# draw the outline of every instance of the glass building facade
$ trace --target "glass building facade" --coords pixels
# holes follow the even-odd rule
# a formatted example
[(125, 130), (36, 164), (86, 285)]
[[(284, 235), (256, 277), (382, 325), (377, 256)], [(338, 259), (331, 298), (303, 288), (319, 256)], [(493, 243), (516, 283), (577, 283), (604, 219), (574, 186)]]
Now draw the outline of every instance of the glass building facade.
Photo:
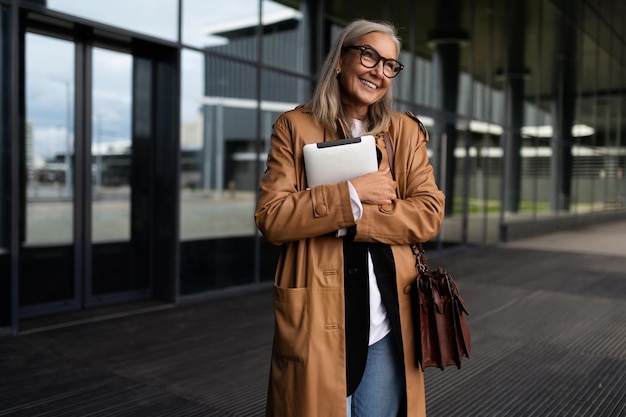
[(271, 283), (279, 249), (266, 244), (253, 222), (258, 180), (264, 169), (272, 124), (278, 114), (308, 100), (316, 81), (316, 73), (333, 39), (346, 23), (357, 18), (392, 21), (398, 28), (403, 44), (399, 59), (406, 68), (394, 81), (395, 109), (415, 112), (430, 130), (429, 150), (438, 183), (447, 195), (446, 221), (433, 245), (485, 245), (625, 213), (626, 201), (626, 4), (620, 1), (554, 0), (403, 0), (396, 2), (301, 0), (241, 0), (230, 2), (211, 0), (0, 0), (0, 329), (15, 333), (24, 319), (132, 302), (182, 303)]

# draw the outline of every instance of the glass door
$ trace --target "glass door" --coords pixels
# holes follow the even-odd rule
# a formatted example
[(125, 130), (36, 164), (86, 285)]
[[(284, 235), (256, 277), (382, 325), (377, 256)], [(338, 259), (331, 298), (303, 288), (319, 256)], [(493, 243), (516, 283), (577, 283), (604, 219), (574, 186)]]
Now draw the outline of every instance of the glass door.
[(38, 306), (45, 305), (54, 310), (78, 309), (81, 288), (76, 284), (75, 255), (75, 230), (74, 147), (75, 141), (74, 128), (75, 44), (70, 41), (27, 33), (25, 39), (25, 131), (23, 148), (24, 172), (23, 212), (21, 228), (20, 270), (19, 295), (22, 316), (36, 315), (39, 310)]
[(133, 55), (75, 40), (60, 39), (27, 31), (25, 38), (25, 116), (26, 122), (23, 151), (23, 218), (20, 254), (20, 318), (29, 317), (148, 297), (150, 293), (149, 249), (150, 193), (150, 146), (133, 146)]
[(91, 166), (90, 208), (89, 212), (91, 261), (87, 264), (91, 278), (87, 283), (85, 295), (87, 305), (106, 303), (146, 295), (149, 284), (149, 222), (149, 188), (145, 185), (149, 178), (149, 172), (142, 172), (143, 164), (150, 154), (132, 141), (132, 100), (133, 58), (130, 54), (94, 47), (92, 51), (92, 125)]

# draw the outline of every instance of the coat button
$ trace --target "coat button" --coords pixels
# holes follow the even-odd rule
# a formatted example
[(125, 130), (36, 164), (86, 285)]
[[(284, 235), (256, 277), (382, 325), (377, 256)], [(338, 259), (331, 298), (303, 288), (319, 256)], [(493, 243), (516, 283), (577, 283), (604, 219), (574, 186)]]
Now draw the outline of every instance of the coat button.
[(328, 211), (328, 210), (326, 206), (322, 204), (315, 206), (315, 213), (319, 216), (326, 215)]
[(350, 267), (348, 270), (348, 274), (351, 275), (352, 275), (356, 274), (358, 270), (357, 267)]

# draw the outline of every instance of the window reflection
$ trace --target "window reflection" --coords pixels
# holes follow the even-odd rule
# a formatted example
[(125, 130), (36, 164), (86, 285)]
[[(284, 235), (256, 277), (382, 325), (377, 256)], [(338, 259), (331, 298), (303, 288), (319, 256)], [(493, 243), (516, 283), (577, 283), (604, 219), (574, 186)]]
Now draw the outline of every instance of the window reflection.
[[(181, 210), (180, 231), (182, 239), (198, 239), (231, 236), (253, 236), (256, 232), (253, 218), (259, 166), (263, 165), (273, 119), (281, 112), (292, 108), (308, 99), (311, 91), (311, 79), (267, 71), (261, 72), (261, 87), (257, 89), (258, 69), (256, 60), (259, 1), (253, 0), (233, 7), (215, 2), (183, 0), (184, 42), (205, 48), (203, 53), (184, 50), (182, 54), (181, 169)], [(265, 57), (272, 57), (272, 65), (294, 71), (303, 71), (303, 61), (295, 64), (291, 53), (298, 48), (294, 41), (302, 38), (299, 12), (272, 1), (263, 1), (264, 42), (267, 47)], [(228, 59), (224, 56), (240, 57), (249, 62)], [(265, 143), (258, 147), (259, 139)], [(261, 94), (260, 104), (258, 98), (259, 90)], [(262, 119), (257, 123), (259, 113)]]
[(131, 134), (131, 89), (132, 59), (130, 55), (103, 49), (95, 48), (93, 52), (93, 113), (92, 154), (93, 158), (92, 171), (92, 238), (94, 242), (130, 240), (130, 209), (132, 157)]
[(180, 202), (181, 295), (234, 285), (250, 283), (254, 278), (254, 263), (251, 256), (240, 257), (239, 253), (253, 254), (253, 250), (249, 247), (256, 233), (253, 215), (256, 199), (256, 185), (254, 171), (255, 151), (258, 138), (257, 128), (256, 69), (254, 65), (186, 50), (182, 54), (182, 82)]
[(182, 0), (182, 43), (199, 48), (205, 48), (253, 60), (256, 56), (256, 45), (254, 36), (259, 19), (259, 0), (242, 0), (226, 2), (219, 0)]
[(73, 242), (73, 156), (74, 142), (73, 127), (74, 47), (73, 43), (28, 33), (26, 39), (26, 163), (27, 175), (26, 244), (64, 243)]
[[(106, 2), (98, 1), (54, 0), (46, 0), (46, 6), (51, 9), (136, 32), (168, 40), (175, 41), (177, 36), (178, 0), (159, 0), (157, 6), (153, 0), (107, 0)], [(39, 3), (42, 1), (28, 0), (23, 0)]]
[(316, 73), (317, 68), (311, 68), (309, 44), (311, 45), (310, 37), (312, 34), (306, 31), (307, 27), (303, 22), (304, 14), (299, 10), (283, 6), (273, 1), (263, 0), (262, 4), (263, 16), (263, 62), (268, 65), (285, 69), (299, 73), (310, 74)]
[(186, 50), (183, 54), (183, 104), (181, 140), (181, 216), (180, 231), (182, 239), (194, 239), (254, 235), (255, 229), (253, 218), (256, 186), (254, 173), (248, 166), (251, 154), (253, 160), (257, 137), (256, 130), (257, 101), (253, 99), (256, 90), (254, 66), (191, 52)]

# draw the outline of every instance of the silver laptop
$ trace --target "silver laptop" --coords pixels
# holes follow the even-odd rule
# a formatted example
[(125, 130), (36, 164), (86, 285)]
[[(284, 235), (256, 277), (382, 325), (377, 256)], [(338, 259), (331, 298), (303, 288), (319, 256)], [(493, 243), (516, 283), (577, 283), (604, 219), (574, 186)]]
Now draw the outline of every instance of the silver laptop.
[(303, 149), (305, 168), (308, 187), (312, 187), (323, 184), (332, 184), (351, 179), (378, 170), (378, 161), (374, 136), (368, 135), (354, 138), (336, 140), (305, 145)]

